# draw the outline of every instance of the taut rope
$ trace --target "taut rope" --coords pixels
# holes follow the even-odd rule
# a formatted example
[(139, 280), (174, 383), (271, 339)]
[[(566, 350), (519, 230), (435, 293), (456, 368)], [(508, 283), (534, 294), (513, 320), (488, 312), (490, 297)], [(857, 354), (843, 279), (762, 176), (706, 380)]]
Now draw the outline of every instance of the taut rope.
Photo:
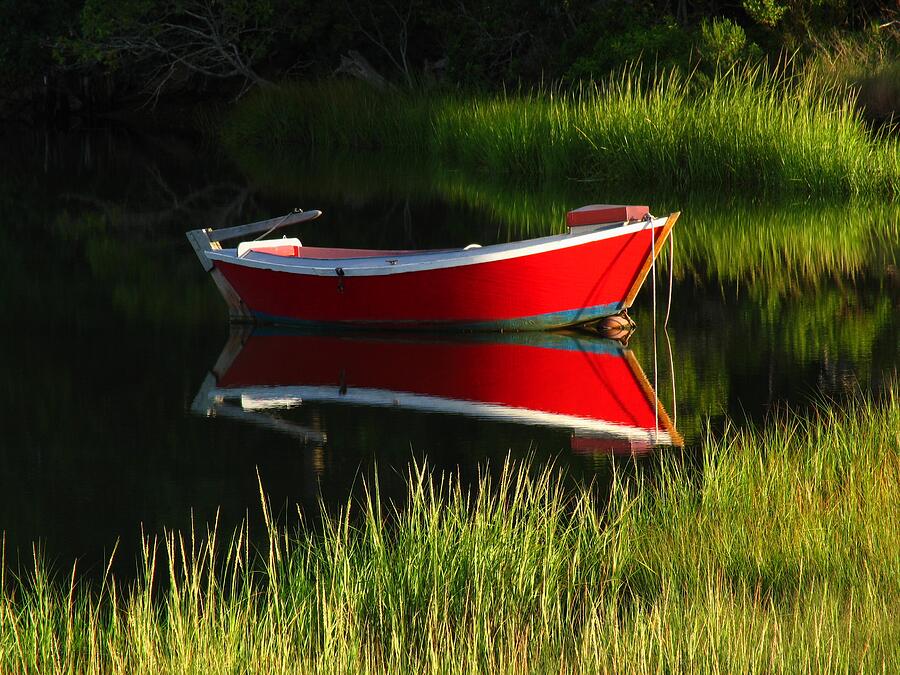
[(650, 221), (651, 237), (651, 266), (652, 288), (652, 318), (653, 360), (654, 381), (653, 385), (654, 393), (654, 444), (658, 443), (658, 411), (659, 407), (658, 398), (658, 376), (657, 343), (656, 316), (657, 312), (656, 305), (656, 286), (655, 263), (655, 231), (652, 220)]
[(253, 241), (258, 241), (262, 239), (270, 234), (279, 227), (292, 215), (303, 212), (303, 208), (296, 207), (283, 216), (279, 221), (266, 231), (254, 239)]

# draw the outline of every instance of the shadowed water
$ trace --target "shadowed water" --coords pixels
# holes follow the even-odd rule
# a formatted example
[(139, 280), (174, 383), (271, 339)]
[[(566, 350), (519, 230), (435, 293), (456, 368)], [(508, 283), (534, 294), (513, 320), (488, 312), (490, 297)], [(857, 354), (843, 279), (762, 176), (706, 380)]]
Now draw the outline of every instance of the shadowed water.
[[(139, 136), (120, 129), (62, 135), (21, 132), (2, 138), (7, 160), (0, 167), (0, 297), (3, 302), (3, 440), (0, 446), (0, 528), (6, 533), (7, 557), (31, 557), (31, 542), (39, 541), (50, 559), (65, 567), (76, 557), (96, 571), (119, 539), (119, 560), (128, 570), (141, 534), (219, 518), (229, 527), (248, 514), (257, 525), (259, 481), (276, 504), (340, 505), (377, 463), (387, 497), (399, 490), (413, 456), (472, 479), (487, 460), (497, 467), (507, 455), (557, 462), (577, 477), (595, 477), (601, 485), (615, 470), (652, 475), (654, 461), (677, 436), (690, 456), (700, 450), (706, 429), (761, 422), (772, 408), (879, 391), (900, 365), (900, 207), (878, 203), (780, 203), (727, 195), (608, 194), (597, 184), (518, 185), (501, 177), (464, 174), (387, 158), (227, 157), (179, 135)], [(183, 236), (195, 226), (225, 226), (273, 216), (297, 206), (323, 209), (322, 219), (293, 231), (306, 245), (417, 248), (486, 244), (562, 230), (565, 210), (593, 202), (649, 203), (655, 213), (678, 209), (670, 323), (663, 332), (670, 262), (667, 255), (658, 268), (656, 332), (650, 279), (631, 312), (640, 326), (625, 348), (585, 333), (537, 338), (357, 336), (259, 332), (230, 334), (225, 307)], [(668, 435), (657, 450), (646, 417), (653, 412), (653, 427)]]

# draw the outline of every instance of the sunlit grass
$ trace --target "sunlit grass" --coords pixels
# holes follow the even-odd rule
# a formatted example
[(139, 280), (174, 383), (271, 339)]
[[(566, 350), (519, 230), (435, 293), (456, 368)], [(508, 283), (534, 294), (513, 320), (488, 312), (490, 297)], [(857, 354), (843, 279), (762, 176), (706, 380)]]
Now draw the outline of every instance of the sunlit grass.
[(353, 83), (290, 84), (247, 98), (224, 124), (224, 138), (233, 148), (252, 143), (270, 150), (375, 150), (415, 157), (426, 156), (444, 166), (517, 176), (586, 179), (633, 189), (666, 188), (680, 191), (707, 188), (740, 193), (762, 189), (775, 193), (818, 194), (896, 194), (900, 188), (900, 152), (896, 139), (869, 131), (854, 106), (851, 93), (837, 86), (826, 86), (818, 79), (748, 68), (702, 83), (674, 72), (657, 74), (649, 79), (633, 69), (608, 82), (585, 86), (575, 93), (548, 91), (531, 94), (469, 95), (422, 95), (382, 94)]
[(763, 431), (732, 431), (707, 443), (700, 468), (670, 456), (650, 479), (615, 479), (609, 499), (598, 502), (592, 490), (568, 487), (554, 470), (507, 466), (499, 479), (485, 479), (471, 492), (451, 477), (435, 477), (413, 468), (404, 505), (383, 505), (375, 487), (365, 500), (326, 520), (323, 528), (289, 533), (270, 522), (268, 550), (253, 552), (244, 529), (223, 545), (214, 532), (168, 536), (159, 548), (148, 541), (142, 575), (126, 588), (110, 577), (92, 593), (52, 576), (38, 563), (27, 579), (4, 578), (0, 612), (0, 669), (9, 672), (618, 672), (699, 672), (894, 671), (900, 663), (900, 630), (895, 620), (900, 604), (900, 402), (896, 385), (882, 404), (859, 400), (843, 412), (822, 406), (812, 417), (776, 416)]

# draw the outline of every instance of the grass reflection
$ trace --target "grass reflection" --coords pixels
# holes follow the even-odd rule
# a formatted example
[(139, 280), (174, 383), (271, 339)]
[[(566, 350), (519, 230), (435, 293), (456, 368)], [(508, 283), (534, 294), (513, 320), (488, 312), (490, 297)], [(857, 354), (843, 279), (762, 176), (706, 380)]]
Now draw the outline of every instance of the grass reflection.
[[(529, 183), (504, 177), (445, 170), (423, 161), (402, 162), (387, 156), (329, 156), (327, 161), (264, 154), (249, 147), (234, 155), (241, 168), (260, 189), (293, 198), (313, 195), (353, 202), (386, 196), (413, 201), (442, 199), (471, 209), (495, 225), (498, 240), (511, 240), (565, 231), (565, 212), (586, 203), (648, 203), (656, 214), (678, 209), (684, 212), (676, 230), (677, 251), (674, 272), (680, 279), (691, 274), (706, 281), (739, 284), (757, 295), (776, 297), (818, 286), (825, 279), (850, 278), (872, 268), (883, 271), (886, 265), (896, 265), (900, 251), (900, 203), (849, 200), (805, 202), (785, 200), (758, 201), (699, 193), (683, 196), (670, 193), (613, 190), (599, 183), (570, 181)], [(472, 228), (472, 223), (460, 222), (458, 228)]]

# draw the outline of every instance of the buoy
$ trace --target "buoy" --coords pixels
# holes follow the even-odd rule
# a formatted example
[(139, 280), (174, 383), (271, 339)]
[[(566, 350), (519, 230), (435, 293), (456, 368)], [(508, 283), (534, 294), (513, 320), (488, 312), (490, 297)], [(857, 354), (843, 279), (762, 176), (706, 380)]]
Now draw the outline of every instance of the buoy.
[(605, 317), (596, 322), (595, 326), (596, 330), (606, 338), (627, 342), (636, 325), (626, 312), (606, 317)]

